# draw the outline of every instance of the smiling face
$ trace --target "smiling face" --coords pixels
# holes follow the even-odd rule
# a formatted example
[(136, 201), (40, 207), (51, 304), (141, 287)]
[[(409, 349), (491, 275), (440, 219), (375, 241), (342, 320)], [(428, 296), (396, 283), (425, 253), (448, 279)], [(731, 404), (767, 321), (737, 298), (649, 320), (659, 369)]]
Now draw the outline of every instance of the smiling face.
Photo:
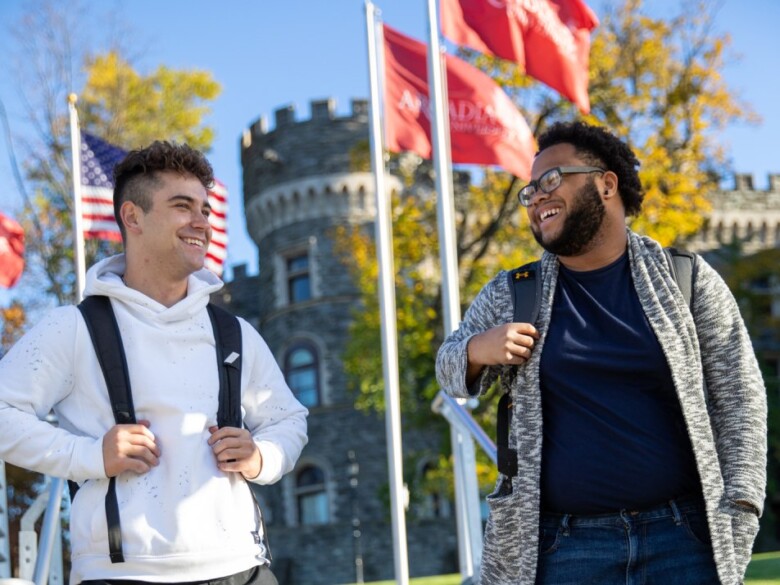
[[(562, 179), (560, 186), (550, 193), (538, 191), (527, 210), (532, 232), (538, 243), (548, 252), (565, 257), (579, 256), (591, 250), (597, 243), (605, 219), (606, 211), (597, 182), (596, 174), (566, 174)], [(560, 143), (547, 148), (537, 156), (532, 166), (532, 178), (536, 180), (549, 170), (556, 167), (591, 165), (592, 161), (585, 161), (578, 157), (573, 145), (566, 143)]]
[[(537, 242), (547, 251), (558, 256), (569, 257), (578, 256), (590, 250), (598, 241), (597, 237), (605, 219), (606, 210), (592, 176), (573, 194), (564, 216), (561, 207), (545, 210), (542, 214), (541, 226), (537, 229), (532, 223), (532, 232)], [(556, 219), (561, 221), (560, 229), (553, 234), (549, 224), (554, 223)]]
[(189, 275), (203, 267), (212, 232), (208, 219), (210, 208), (205, 187), (193, 175), (182, 175), (175, 172), (166, 171), (157, 173), (157, 185), (151, 193), (151, 206), (147, 213), (129, 201), (124, 204), (134, 206), (132, 210), (136, 223), (128, 229), (132, 242), (127, 251), (138, 259), (147, 271), (152, 271), (161, 278), (176, 280), (186, 279)]

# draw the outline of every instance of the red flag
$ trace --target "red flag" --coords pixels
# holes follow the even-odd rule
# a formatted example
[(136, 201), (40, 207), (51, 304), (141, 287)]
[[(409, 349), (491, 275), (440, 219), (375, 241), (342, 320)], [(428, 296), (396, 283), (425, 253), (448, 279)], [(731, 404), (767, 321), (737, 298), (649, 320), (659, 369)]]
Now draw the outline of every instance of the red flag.
[(24, 266), (24, 233), (21, 226), (14, 220), (0, 213), (0, 286), (6, 288), (10, 288), (14, 286), (22, 274)]
[[(81, 139), (82, 212), (85, 238), (121, 241), (121, 236), (114, 217), (113, 202), (113, 167), (127, 155), (126, 151), (86, 132), (82, 132)], [(212, 212), (209, 220), (212, 226), (212, 237), (206, 256), (205, 267), (218, 275), (222, 274), (224, 261), (227, 254), (227, 226), (228, 194), (227, 189), (221, 181), (215, 180), (214, 187), (208, 191), (208, 197)]]
[[(448, 55), (446, 61), (452, 156), (452, 162), (491, 165), (498, 165), (519, 177), (526, 179), (530, 177), (530, 169), (535, 150), (535, 144), (532, 134), (520, 112), (498, 85), (488, 76), (464, 61)], [(427, 75), (426, 46), (384, 25), (385, 54), (385, 120), (387, 148), (396, 152), (406, 150), (413, 151), (425, 158), (431, 158), (430, 121)]]
[(590, 31), (599, 25), (596, 15), (582, 0), (441, 0), (441, 13), (442, 33), (456, 43), (468, 46), (481, 52), (516, 62), (531, 76), (559, 92), (573, 103), (584, 113), (589, 113), (588, 79)]

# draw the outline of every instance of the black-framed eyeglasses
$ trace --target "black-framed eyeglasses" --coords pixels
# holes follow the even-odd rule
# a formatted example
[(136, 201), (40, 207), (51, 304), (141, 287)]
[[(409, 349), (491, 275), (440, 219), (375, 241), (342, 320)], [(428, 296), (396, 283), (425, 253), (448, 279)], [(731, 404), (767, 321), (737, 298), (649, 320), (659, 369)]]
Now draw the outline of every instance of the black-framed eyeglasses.
[(530, 206), (534, 197), (539, 190), (545, 193), (550, 193), (560, 186), (565, 175), (598, 172), (604, 173), (606, 170), (598, 167), (590, 166), (563, 166), (550, 169), (540, 176), (539, 179), (531, 181), (519, 191), (518, 196), (520, 203), (526, 207)]

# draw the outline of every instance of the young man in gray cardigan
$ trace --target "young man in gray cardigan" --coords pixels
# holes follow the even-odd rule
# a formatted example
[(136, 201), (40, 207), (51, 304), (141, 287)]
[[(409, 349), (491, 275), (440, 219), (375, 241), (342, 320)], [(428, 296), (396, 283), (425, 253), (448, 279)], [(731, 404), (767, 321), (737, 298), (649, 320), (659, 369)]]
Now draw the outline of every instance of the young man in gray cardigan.
[(657, 242), (626, 229), (626, 217), (638, 214), (644, 197), (637, 172), (639, 162), (628, 146), (606, 130), (579, 123), (556, 124), (540, 137), (530, 183), (519, 192), (536, 239), (546, 251), (540, 263), (541, 305), (537, 323), (512, 323), (513, 307), (507, 273), (500, 273), (482, 289), (458, 329), (445, 340), (436, 359), (440, 385), (453, 396), (468, 397), (482, 393), (500, 377), (501, 388), (514, 398), (509, 444), (517, 453), (518, 474), (499, 478), (497, 491), (488, 498), (490, 513), (486, 531), (481, 571), (481, 584), (554, 585), (596, 583), (600, 585), (741, 584), (763, 509), (766, 478), (766, 394), (748, 334), (733, 297), (719, 275), (701, 258), (696, 259), (690, 309), (674, 279), (662, 248)]

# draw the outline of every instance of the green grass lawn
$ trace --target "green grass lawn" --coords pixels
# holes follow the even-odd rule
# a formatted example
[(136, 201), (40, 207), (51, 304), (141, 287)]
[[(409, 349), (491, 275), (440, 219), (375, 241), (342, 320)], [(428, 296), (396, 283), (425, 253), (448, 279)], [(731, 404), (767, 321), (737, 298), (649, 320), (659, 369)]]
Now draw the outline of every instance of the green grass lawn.
[[(446, 575), (425, 577), (410, 579), (410, 585), (461, 585), (461, 579), (459, 574), (453, 574), (451, 575)], [(369, 585), (395, 585), (395, 580), (390, 581), (372, 582)]]
[[(745, 585), (780, 585), (780, 550), (779, 552), (763, 553), (754, 555), (751, 563), (748, 568)], [(447, 575), (410, 579), (410, 585), (460, 585), (461, 581), (459, 574)], [(370, 585), (394, 585), (395, 581), (383, 581), (381, 582), (374, 582)]]
[(772, 552), (768, 553), (760, 553), (754, 555), (748, 569), (745, 581), (746, 585), (780, 585), (780, 552)]

